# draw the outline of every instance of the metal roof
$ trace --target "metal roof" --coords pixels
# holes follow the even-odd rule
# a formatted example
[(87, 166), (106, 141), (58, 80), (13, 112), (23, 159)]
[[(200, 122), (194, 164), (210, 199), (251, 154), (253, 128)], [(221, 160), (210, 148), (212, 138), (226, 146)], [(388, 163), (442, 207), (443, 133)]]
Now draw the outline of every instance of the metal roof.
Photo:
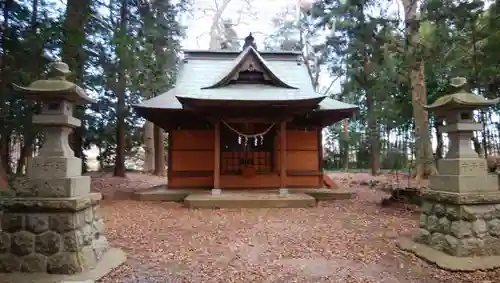
[[(243, 52), (219, 51), (185, 51), (187, 56), (181, 65), (175, 88), (165, 93), (150, 99), (135, 107), (139, 108), (172, 109), (184, 109), (176, 97), (185, 97), (201, 99), (252, 101), (277, 101), (311, 99), (324, 96), (316, 93), (312, 85), (307, 68), (300, 60), (297, 52), (255, 52), (260, 60), (284, 83), (295, 88), (287, 88), (268, 85), (242, 84), (233, 84), (216, 88), (202, 89), (213, 85), (226, 76), (235, 66), (242, 57)], [(319, 104), (319, 108), (315, 111), (356, 110), (357, 106), (345, 103), (325, 97)]]

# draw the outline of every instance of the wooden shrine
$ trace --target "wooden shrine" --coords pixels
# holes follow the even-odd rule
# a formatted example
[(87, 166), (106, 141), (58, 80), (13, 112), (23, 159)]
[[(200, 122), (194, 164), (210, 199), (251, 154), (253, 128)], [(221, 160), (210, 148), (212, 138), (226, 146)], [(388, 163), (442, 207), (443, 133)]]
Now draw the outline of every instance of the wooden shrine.
[(313, 88), (306, 65), (302, 62), (300, 52), (258, 52), (251, 33), (246, 39), (242, 51), (184, 51), (185, 58), (181, 64), (176, 86), (168, 92), (148, 100), (134, 107), (138, 114), (169, 132), (168, 163), (168, 187), (176, 189), (185, 188), (216, 189), (259, 189), (316, 188), (323, 187), (322, 158), (322, 128), (349, 117), (357, 110), (356, 106), (340, 102), (316, 93)]

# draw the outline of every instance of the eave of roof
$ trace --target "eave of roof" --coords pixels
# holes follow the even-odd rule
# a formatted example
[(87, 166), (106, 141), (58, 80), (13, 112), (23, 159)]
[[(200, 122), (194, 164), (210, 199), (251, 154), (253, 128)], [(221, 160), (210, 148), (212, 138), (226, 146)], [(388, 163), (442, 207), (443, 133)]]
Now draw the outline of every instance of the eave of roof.
[(305, 107), (318, 105), (318, 104), (327, 97), (324, 96), (318, 96), (306, 98), (297, 99), (279, 100), (259, 100), (237, 99), (232, 99), (228, 100), (222, 99), (214, 99), (209, 97), (205, 98), (196, 98), (185, 96), (176, 96), (179, 101), (182, 105), (196, 106), (201, 107), (209, 107), (213, 106), (222, 107), (257, 107), (255, 106), (264, 107), (288, 107), (301, 106)]

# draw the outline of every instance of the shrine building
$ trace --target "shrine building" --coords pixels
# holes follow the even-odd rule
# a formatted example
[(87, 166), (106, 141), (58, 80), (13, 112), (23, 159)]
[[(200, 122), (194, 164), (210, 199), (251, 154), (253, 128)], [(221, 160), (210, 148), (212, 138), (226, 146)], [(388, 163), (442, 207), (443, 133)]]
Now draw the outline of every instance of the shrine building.
[(227, 189), (279, 189), (284, 192), (289, 188), (323, 188), (322, 155), (322, 128), (350, 117), (357, 111), (357, 106), (344, 103), (319, 94), (314, 90), (307, 67), (302, 60), (300, 52), (259, 52), (250, 33), (246, 39), (242, 51), (184, 51), (185, 57), (181, 64), (175, 87), (167, 92), (134, 106), (138, 114), (168, 132), (168, 189), (212, 189), (212, 192)]

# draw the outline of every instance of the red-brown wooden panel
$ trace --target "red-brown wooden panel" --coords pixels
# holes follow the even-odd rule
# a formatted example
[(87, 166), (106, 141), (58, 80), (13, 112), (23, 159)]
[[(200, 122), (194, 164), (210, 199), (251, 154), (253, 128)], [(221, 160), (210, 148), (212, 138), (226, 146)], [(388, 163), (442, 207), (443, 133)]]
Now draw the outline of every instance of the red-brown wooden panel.
[(213, 130), (172, 130), (172, 136), (173, 150), (184, 150), (189, 149), (200, 150), (204, 149), (209, 150), (214, 150), (214, 134)]

